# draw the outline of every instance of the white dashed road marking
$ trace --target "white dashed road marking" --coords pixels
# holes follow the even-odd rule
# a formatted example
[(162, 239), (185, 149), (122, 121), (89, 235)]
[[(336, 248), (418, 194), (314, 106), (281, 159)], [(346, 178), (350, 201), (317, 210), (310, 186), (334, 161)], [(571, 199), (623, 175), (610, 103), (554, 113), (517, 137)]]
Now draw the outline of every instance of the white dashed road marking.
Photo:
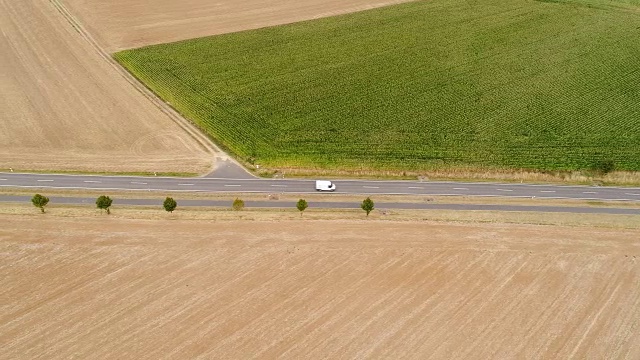
[(233, 184), (228, 184), (223, 186), (228, 187), (239, 187), (243, 185)]
[(287, 187), (287, 185), (270, 185), (273, 187)]
[(549, 190), (543, 190), (539, 192), (543, 193), (554, 193), (557, 191)]
[(467, 188), (453, 188), (453, 190), (470, 190)]
[(99, 181), (84, 181), (84, 183), (102, 183)]
[(514, 191), (510, 189), (495, 189), (498, 191), (502, 191), (509, 192)]
[(135, 184), (146, 185), (148, 184), (144, 182), (131, 182), (131, 184)]
[(42, 180), (36, 180), (39, 182), (52, 182), (55, 180), (40, 179)]
[(177, 185), (181, 186), (192, 186), (195, 184), (184, 183), (182, 183)]
[(640, 196), (640, 193), (624, 193), (627, 195), (636, 196)]
[(407, 187), (410, 189), (425, 189), (422, 187)]
[(369, 186), (363, 186), (363, 188), (375, 189), (379, 189), (379, 187)]
[(582, 192), (585, 194), (597, 194), (597, 192)]

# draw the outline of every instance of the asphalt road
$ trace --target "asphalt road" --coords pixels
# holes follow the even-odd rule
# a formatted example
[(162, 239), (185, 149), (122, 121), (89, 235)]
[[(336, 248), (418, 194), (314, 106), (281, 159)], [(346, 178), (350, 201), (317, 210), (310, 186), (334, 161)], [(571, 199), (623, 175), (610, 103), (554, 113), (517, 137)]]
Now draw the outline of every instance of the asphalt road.
[[(0, 173), (0, 187), (47, 189), (137, 190), (142, 191), (210, 192), (277, 193), (315, 193), (314, 180), (261, 179), (193, 178), (117, 176), (63, 175), (51, 174)], [(337, 194), (362, 194), (366, 195), (389, 194), (447, 196), (506, 197), (515, 198), (579, 199), (590, 200), (612, 200), (640, 202), (640, 188), (542, 185), (520, 184), (477, 183), (446, 182), (335, 180)]]

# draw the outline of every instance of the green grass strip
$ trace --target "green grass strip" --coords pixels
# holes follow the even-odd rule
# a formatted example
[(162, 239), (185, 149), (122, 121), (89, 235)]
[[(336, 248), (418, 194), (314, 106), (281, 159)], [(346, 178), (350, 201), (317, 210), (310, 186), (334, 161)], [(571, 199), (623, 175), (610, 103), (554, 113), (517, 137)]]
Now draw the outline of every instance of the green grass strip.
[(244, 160), (251, 159), (264, 166), (333, 169), (388, 169), (425, 170), (444, 167), (517, 168), (544, 170), (586, 170), (608, 160), (619, 170), (640, 171), (640, 0), (611, 1), (591, 0), (583, 7), (578, 1), (468, 0), (434, 0), (416, 2), (332, 18), (129, 50), (115, 54), (115, 58), (162, 98), (205, 130), (209, 135)]

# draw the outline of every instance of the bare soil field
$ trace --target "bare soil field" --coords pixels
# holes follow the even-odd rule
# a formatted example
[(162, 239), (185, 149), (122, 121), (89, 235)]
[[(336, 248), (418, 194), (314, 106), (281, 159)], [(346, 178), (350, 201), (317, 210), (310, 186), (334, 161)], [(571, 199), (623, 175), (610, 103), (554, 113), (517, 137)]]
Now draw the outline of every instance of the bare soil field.
[(110, 358), (308, 358), (445, 358), (468, 359), (509, 358), (640, 358), (640, 230), (623, 230), (525, 225), (445, 223), (371, 220), (205, 221), (180, 220), (168, 216), (163, 220), (135, 220), (104, 216), (80, 218), (0, 214), (0, 358), (50, 359), (65, 358), (99, 359)]
[(115, 172), (206, 172), (212, 165), (213, 155), (166, 114), (139, 92), (74, 29), (48, 0), (0, 0), (0, 109), (0, 169), (41, 170), (65, 170)]
[(111, 52), (148, 45), (163, 43), (277, 25), (347, 13), (405, 2), (410, 0), (246, 0), (241, 1), (233, 0), (210, 1), (206, 0), (142, 0), (133, 2), (129, 0), (63, 0), (64, 4), (71, 10), (90, 31), (102, 46)]

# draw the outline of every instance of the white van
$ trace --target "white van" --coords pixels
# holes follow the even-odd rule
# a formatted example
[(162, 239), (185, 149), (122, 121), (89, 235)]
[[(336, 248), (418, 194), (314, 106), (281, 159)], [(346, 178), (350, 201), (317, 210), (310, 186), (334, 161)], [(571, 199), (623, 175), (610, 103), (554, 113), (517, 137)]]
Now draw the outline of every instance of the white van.
[(334, 191), (336, 190), (336, 186), (331, 181), (325, 180), (317, 180), (315, 185), (316, 191)]

